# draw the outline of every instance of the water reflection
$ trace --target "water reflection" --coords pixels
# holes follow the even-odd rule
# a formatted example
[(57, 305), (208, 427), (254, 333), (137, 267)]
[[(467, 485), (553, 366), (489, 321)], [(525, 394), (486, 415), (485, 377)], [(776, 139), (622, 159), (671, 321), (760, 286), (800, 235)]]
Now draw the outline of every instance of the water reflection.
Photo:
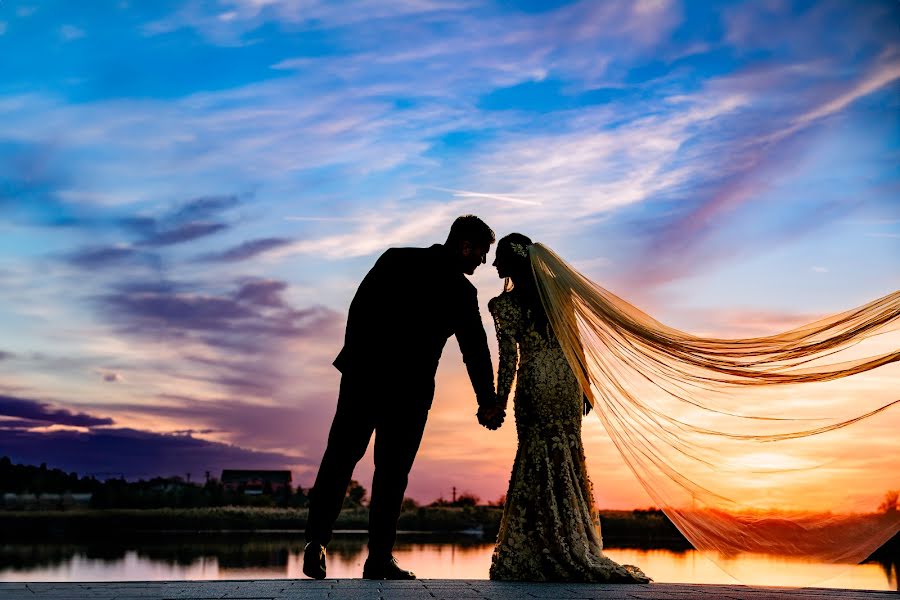
[[(0, 581), (73, 581), (301, 578), (303, 542), (301, 533), (254, 534), (210, 534), (147, 536), (83, 543), (0, 544)], [(898, 590), (896, 560), (838, 567), (797, 561), (769, 555), (743, 555), (730, 561), (725, 567), (731, 572), (740, 573), (743, 581), (760, 585), (796, 585), (811, 578), (824, 579), (818, 586), (882, 590)], [(420, 534), (407, 534), (399, 537), (395, 553), (401, 564), (424, 578), (486, 579), (494, 544), (476, 537)], [(619, 562), (639, 565), (658, 582), (735, 583), (734, 579), (694, 551), (677, 547), (670, 548), (608, 548), (606, 553)], [(360, 577), (365, 557), (365, 535), (340, 534), (329, 547), (329, 577)]]

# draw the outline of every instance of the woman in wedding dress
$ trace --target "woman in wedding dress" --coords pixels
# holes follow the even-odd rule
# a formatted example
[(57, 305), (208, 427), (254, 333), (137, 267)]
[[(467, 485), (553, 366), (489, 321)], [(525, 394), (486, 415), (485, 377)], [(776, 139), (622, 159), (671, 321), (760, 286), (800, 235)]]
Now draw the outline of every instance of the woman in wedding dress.
[[(605, 556), (581, 438), (581, 419), (592, 407), (625, 462), (645, 490), (694, 547), (741, 581), (758, 576), (730, 558), (746, 553), (762, 553), (827, 564), (857, 564), (900, 530), (900, 510), (890, 507), (873, 510), (884, 492), (896, 486), (900, 455), (887, 410), (900, 404), (896, 391), (900, 373), (900, 290), (863, 305), (772, 336), (731, 339), (697, 336), (663, 325), (577, 272), (551, 250), (521, 234), (511, 234), (498, 241), (494, 265), (505, 282), (504, 292), (489, 302), (499, 341), (498, 399), (503, 407), (516, 380), (514, 403), (518, 446), (490, 571), (491, 580), (645, 582), (650, 580), (638, 567), (617, 564)], [(819, 581), (822, 576), (811, 573), (794, 580), (794, 585)]]
[(510, 234), (498, 242), (494, 264), (500, 277), (507, 279), (506, 290), (488, 303), (494, 319), (499, 343), (498, 399), (505, 404), (516, 376), (517, 384), (514, 405), (519, 445), (513, 468), (490, 574), (492, 580), (614, 582), (646, 583), (650, 579), (636, 567), (619, 565), (603, 554), (599, 520), (586, 468), (581, 436), (581, 420), (591, 407), (550, 326), (535, 285), (526, 248), (532, 241), (521, 234)]

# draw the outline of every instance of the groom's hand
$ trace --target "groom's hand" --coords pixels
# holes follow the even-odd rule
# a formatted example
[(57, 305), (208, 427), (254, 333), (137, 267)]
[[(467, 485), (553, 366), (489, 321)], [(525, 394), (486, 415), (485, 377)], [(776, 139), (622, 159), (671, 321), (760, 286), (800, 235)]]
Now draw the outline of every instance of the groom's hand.
[(498, 405), (484, 405), (479, 407), (477, 414), (478, 422), (487, 429), (494, 430), (498, 429), (503, 423), (505, 416), (505, 409)]

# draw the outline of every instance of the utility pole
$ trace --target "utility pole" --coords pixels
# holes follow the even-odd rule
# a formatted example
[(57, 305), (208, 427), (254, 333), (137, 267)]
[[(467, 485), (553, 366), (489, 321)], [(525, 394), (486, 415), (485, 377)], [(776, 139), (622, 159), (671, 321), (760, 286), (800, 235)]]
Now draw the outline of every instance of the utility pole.
[(205, 472), (205, 481), (208, 485), (210, 478), (210, 472), (211, 471), (207, 470)]
[(456, 504), (456, 488), (454, 485), (452, 488), (452, 503)]
[(189, 483), (190, 483), (191, 479), (191, 474), (192, 473), (188, 472), (186, 474), (186, 482)]

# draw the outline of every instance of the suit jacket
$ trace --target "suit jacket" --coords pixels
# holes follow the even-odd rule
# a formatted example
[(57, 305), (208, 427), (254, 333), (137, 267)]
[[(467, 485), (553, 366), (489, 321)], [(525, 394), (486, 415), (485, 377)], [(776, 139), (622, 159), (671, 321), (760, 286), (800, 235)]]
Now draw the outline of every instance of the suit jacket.
[(383, 253), (361, 283), (350, 305), (343, 348), (333, 364), (346, 376), (370, 378), (373, 382), (386, 383), (400, 394), (415, 396), (430, 405), (433, 398), (435, 373), (446, 341), (452, 334), (456, 337), (479, 404), (492, 404), (494, 400), (493, 368), (477, 302), (477, 290), (454, 263), (449, 252), (443, 245), (436, 244), (428, 248), (392, 248)]

